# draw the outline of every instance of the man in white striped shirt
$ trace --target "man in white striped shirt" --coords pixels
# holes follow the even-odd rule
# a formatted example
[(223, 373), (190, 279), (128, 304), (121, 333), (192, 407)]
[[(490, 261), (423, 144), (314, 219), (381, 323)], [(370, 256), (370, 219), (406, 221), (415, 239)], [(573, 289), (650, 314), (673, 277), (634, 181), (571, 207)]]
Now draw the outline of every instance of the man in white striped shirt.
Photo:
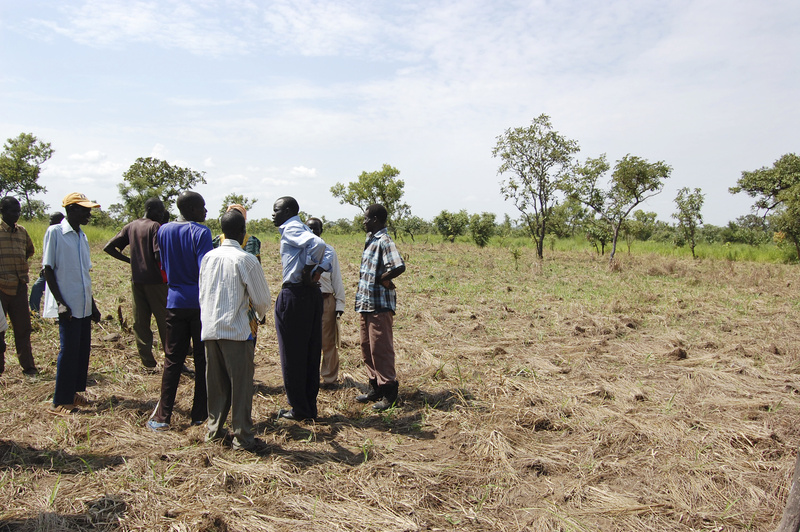
[[(248, 308), (250, 301), (259, 319), (263, 319), (271, 303), (269, 289), (259, 261), (241, 248), (246, 232), (245, 219), (236, 209), (224, 214), (220, 221), (226, 240), (217, 248), (207, 253), (201, 263), (199, 279), (199, 292), (202, 328), (201, 336), (205, 345), (207, 362), (206, 379), (208, 394), (208, 417), (206, 441), (221, 441), (229, 434), (234, 450), (263, 451), (264, 443), (254, 437), (251, 413), (254, 388), (254, 343), (248, 319)], [(227, 433), (223, 427), (229, 411), (231, 412), (231, 430)]]

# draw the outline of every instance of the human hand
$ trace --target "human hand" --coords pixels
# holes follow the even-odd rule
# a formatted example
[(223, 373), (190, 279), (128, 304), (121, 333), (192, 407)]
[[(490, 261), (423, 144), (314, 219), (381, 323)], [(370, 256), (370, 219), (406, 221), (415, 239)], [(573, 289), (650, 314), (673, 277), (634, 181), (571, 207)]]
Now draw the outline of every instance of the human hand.
[(62, 303), (58, 303), (58, 312), (59, 318), (68, 320), (72, 318), (71, 310), (66, 304)]

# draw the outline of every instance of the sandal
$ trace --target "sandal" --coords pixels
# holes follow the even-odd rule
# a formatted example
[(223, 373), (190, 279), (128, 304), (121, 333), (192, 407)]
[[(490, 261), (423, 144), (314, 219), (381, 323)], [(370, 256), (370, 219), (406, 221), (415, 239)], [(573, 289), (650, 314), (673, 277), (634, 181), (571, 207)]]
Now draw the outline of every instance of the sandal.
[(91, 401), (90, 401), (81, 395), (77, 393), (74, 395), (73, 404), (76, 406), (87, 407), (91, 405)]
[(47, 411), (51, 414), (59, 416), (69, 416), (78, 412), (78, 409), (72, 404), (61, 405), (57, 405), (51, 404)]

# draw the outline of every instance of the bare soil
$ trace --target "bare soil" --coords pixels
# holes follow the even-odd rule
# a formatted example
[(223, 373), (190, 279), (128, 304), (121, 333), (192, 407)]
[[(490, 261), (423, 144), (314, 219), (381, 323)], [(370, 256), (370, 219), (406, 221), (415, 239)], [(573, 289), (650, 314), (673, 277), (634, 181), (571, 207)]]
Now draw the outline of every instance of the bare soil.
[[(402, 403), (381, 415), (353, 400), (365, 387), (351, 296), (358, 277), (359, 246), (335, 240), (348, 289), (348, 310), (342, 318), (342, 388), (319, 393), (320, 420), (301, 423), (275, 420), (278, 409), (286, 406), (271, 316), (259, 334), (253, 418), (269, 450), (259, 456), (204, 442), (204, 427), (190, 427), (191, 379), (183, 376), (171, 432), (154, 434), (144, 427), (159, 395), (160, 373), (141, 368), (129, 327), (130, 311), (126, 265), (104, 256), (95, 242), (93, 281), (99, 307), (109, 317), (94, 327), (88, 396), (94, 404), (78, 415), (61, 419), (45, 413), (52, 396), (59, 341), (56, 323), (35, 319), (34, 352), (42, 374), (33, 381), (20, 374), (9, 330), (6, 370), (0, 382), (0, 530), (336, 531), (505, 530), (569, 531), (774, 530), (781, 517), (800, 436), (800, 340), (797, 315), (798, 267), (718, 261), (695, 261), (623, 254), (613, 269), (604, 258), (588, 253), (550, 253), (542, 263), (526, 251), (516, 264), (509, 250), (454, 244), (400, 243), (409, 269), (399, 280), (395, 336)], [(279, 287), (277, 245), (264, 242), (264, 270), (273, 291)]]

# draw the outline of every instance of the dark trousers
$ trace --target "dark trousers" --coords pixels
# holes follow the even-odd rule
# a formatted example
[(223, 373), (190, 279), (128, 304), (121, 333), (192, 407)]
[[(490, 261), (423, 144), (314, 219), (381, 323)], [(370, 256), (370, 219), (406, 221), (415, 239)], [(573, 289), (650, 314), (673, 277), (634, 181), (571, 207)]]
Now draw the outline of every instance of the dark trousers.
[[(17, 288), (16, 294), (12, 296), (0, 291), (0, 300), (4, 310), (8, 316), (11, 327), (13, 328), (16, 351), (19, 362), (23, 370), (30, 370), (35, 369), (35, 363), (32, 355), (31, 340), (31, 334), (32, 328), (31, 323), (30, 310), (28, 304), (28, 297), (27, 284), (21, 282)], [(4, 331), (1, 335), (5, 335)]]
[(30, 309), (36, 313), (40, 313), (41, 302), (45, 288), (46, 284), (45, 278), (41, 274), (31, 287), (30, 295), (29, 299)]
[(91, 344), (91, 317), (66, 319), (59, 317), (60, 350), (57, 360), (55, 391), (53, 399), (53, 405), (73, 405), (75, 394), (86, 390)]
[(154, 421), (165, 423), (170, 423), (182, 369), (188, 355), (191, 343), (195, 369), (194, 392), (191, 420), (193, 423), (206, 421), (207, 415), (206, 361), (203, 342), (201, 340), (201, 330), (200, 309), (192, 309), (168, 308), (166, 319), (166, 336), (164, 370), (162, 378), (161, 394), (158, 406), (153, 416)]
[(155, 318), (162, 347), (166, 346), (166, 306), (168, 290), (168, 284), (147, 284), (131, 282), (133, 298), (133, 329), (139, 355), (143, 362), (152, 363), (156, 362), (153, 356), (153, 333), (151, 327), (151, 316)]
[(318, 286), (291, 286), (281, 290), (276, 301), (275, 310), (275, 321), (284, 385), (288, 401), (298, 418), (317, 418), (317, 396), (319, 391), (320, 367), (322, 336), (322, 296)]

